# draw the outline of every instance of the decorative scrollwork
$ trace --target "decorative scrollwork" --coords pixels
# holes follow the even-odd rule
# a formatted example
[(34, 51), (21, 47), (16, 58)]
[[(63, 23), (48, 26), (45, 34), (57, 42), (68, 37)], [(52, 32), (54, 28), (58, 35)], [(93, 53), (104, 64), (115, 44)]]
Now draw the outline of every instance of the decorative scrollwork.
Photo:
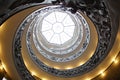
[[(20, 75), (23, 80), (36, 80), (34, 78), (27, 69), (22, 58), (21, 49), (21, 39), (22, 33), (24, 29), (25, 24), (24, 26), (23, 24), (23, 27), (19, 27), (19, 32), (18, 30), (15, 36), (13, 48), (13, 55), (16, 67)], [(24, 22), (26, 23), (29, 21)]]

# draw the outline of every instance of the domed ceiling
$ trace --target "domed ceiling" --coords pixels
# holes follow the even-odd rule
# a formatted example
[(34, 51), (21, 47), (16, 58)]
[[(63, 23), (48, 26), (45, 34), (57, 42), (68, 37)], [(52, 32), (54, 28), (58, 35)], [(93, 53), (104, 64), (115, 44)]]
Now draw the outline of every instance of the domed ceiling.
[[(110, 6), (106, 1), (102, 0), (93, 0), (89, 2), (85, 0), (77, 0), (73, 1), (69, 0), (51, 1), (45, 1), (40, 3), (27, 2), (21, 3), (13, 4), (16, 8), (12, 9), (9, 13), (1, 17), (0, 36), (1, 37), (0, 42), (0, 48), (1, 64), (4, 70), (7, 74), (12, 80), (90, 80), (96, 77), (101, 74), (104, 76), (103, 72), (107, 70), (110, 65), (114, 62), (119, 63), (115, 60), (117, 57), (119, 52), (120, 46), (120, 37), (118, 21), (117, 14), (113, 14), (112, 15), (113, 11)], [(18, 6), (17, 4), (24, 4), (26, 5)]]

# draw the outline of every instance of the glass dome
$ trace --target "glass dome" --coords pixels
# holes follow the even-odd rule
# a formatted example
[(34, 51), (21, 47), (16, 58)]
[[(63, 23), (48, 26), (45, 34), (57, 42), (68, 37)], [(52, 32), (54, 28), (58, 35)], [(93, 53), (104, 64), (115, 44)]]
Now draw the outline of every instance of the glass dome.
[(70, 40), (73, 36), (74, 31), (75, 27), (75, 24), (69, 15), (70, 14), (68, 14), (64, 12), (61, 12), (56, 11), (52, 12), (44, 18), (42, 23), (42, 27), (41, 31), (43, 35), (49, 43), (52, 43), (60, 45), (65, 43), (66, 41)]

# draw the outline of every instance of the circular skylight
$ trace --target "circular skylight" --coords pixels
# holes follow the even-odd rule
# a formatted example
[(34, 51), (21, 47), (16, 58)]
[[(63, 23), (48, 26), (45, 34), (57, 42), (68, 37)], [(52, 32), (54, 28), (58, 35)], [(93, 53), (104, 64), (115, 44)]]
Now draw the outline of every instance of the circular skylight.
[(42, 31), (42, 34), (46, 39), (49, 43), (52, 43), (60, 45), (63, 44), (72, 38), (74, 33), (75, 25), (75, 24), (69, 14), (64, 12), (55, 11), (53, 12), (52, 12), (43, 19), (41, 33)]
[(29, 34), (33, 29), (33, 34), (30, 38), (30, 34), (28, 37), (28, 42), (27, 42), (29, 45), (29, 40), (33, 39), (33, 41), (37, 50), (39, 51), (41, 55), (42, 55), (46, 58), (53, 61), (58, 62), (64, 62), (73, 60), (78, 57), (86, 50), (87, 46), (89, 43), (90, 38), (90, 34), (89, 27), (86, 21), (83, 16), (79, 13), (72, 14), (68, 9), (64, 9), (58, 6), (50, 6), (40, 9), (40, 14), (36, 16), (34, 20), (32, 22), (28, 31)]

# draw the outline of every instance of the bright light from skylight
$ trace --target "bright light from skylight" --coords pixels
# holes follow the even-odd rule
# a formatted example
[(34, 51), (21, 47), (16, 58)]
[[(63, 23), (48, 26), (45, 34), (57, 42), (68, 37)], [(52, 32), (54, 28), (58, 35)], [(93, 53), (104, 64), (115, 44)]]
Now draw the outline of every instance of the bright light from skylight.
[(49, 43), (60, 44), (58, 45), (63, 44), (64, 44), (64, 43), (72, 38), (74, 33), (75, 25), (75, 24), (69, 14), (64, 12), (55, 11), (51, 13), (44, 18), (42, 23), (42, 27), (41, 31), (43, 35)]
[(7, 80), (4, 76), (2, 80)]

